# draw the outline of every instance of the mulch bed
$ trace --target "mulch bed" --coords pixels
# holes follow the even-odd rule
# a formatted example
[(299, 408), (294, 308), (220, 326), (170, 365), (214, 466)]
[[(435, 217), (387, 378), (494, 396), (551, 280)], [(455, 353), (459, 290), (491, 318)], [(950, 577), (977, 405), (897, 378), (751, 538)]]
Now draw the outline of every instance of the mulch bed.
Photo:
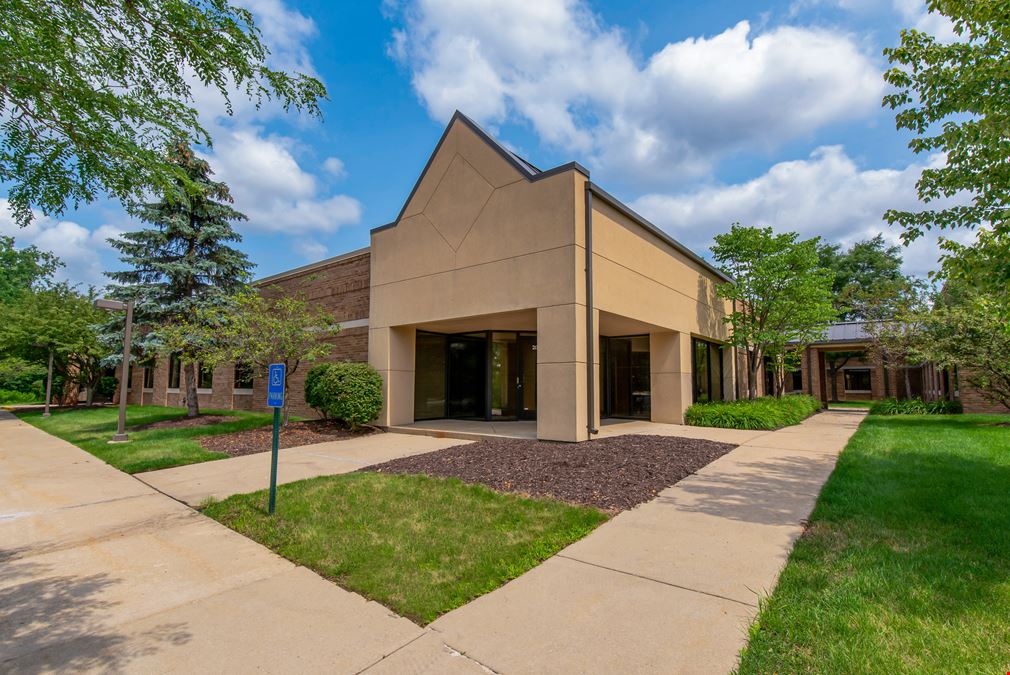
[(439, 477), (455, 477), (467, 483), (478, 483), (499, 491), (553, 498), (572, 503), (592, 506), (612, 512), (628, 509), (654, 498), (660, 492), (738, 446), (713, 441), (649, 435), (623, 435), (573, 444), (521, 439), (488, 439), (371, 466), (361, 470), (402, 474), (423, 474)]
[(169, 428), (190, 428), (215, 424), (228, 421), (234, 421), (236, 417), (225, 415), (200, 415), (192, 418), (185, 417), (170, 419), (132, 427), (128, 430), (135, 431)]
[[(332, 420), (310, 420), (289, 423), (281, 428), (279, 435), (279, 448), (286, 448), (360, 437), (379, 431), (373, 427), (364, 426), (352, 431), (339, 422)], [(200, 437), (199, 442), (206, 450), (222, 452), (234, 457), (271, 451), (272, 447), (272, 426), (265, 426), (231, 433)]]

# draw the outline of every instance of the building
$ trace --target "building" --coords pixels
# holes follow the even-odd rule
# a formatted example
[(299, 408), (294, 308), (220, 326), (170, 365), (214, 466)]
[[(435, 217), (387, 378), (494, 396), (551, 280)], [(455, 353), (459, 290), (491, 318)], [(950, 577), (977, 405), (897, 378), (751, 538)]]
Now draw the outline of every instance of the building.
[[(834, 401), (872, 401), (892, 397), (902, 399), (908, 398), (961, 400), (966, 412), (1002, 412), (1001, 407), (986, 402), (977, 390), (961, 381), (956, 370), (941, 368), (930, 362), (910, 365), (896, 365), (885, 368), (869, 360), (866, 354), (872, 340), (864, 322), (845, 322), (830, 326), (821, 339), (803, 349), (800, 369), (786, 375), (785, 393), (807, 393), (818, 398), (826, 405)], [(765, 389), (771, 392), (770, 373), (766, 368)]]
[[(298, 292), (331, 311), (344, 328), (334, 339), (333, 359), (368, 360), (383, 376), (385, 406), (377, 423), (389, 427), (427, 419), (536, 420), (538, 438), (573, 442), (589, 438), (603, 417), (625, 417), (678, 423), (693, 400), (734, 399), (741, 385), (737, 357), (726, 345), (728, 303), (716, 296), (715, 287), (729, 278), (592, 182), (587, 170), (575, 162), (542, 171), (503, 147), (464, 115), (455, 113), (395, 221), (372, 230), (370, 247), (259, 280), (262, 292)], [(200, 373), (199, 392), (201, 406), (246, 409), (263, 407), (265, 383), (232, 366)], [(172, 358), (133, 374), (130, 402), (181, 406), (179, 364)], [(294, 374), (291, 390), (294, 412), (306, 414), (301, 388), (306, 366)]]

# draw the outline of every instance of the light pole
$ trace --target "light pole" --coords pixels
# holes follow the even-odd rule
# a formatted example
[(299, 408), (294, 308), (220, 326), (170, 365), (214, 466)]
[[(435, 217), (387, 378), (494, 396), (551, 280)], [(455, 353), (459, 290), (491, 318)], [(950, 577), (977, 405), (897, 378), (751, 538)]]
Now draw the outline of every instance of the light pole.
[(51, 392), (53, 371), (54, 350), (52, 345), (47, 345), (48, 349), (48, 364), (45, 399), (45, 405), (43, 417), (48, 417), (51, 415), (50, 410)]
[(126, 311), (122, 368), (122, 373), (120, 383), (120, 392), (119, 411), (117, 431), (110, 442), (116, 443), (129, 441), (128, 436), (125, 430), (126, 410), (131, 342), (132, 324), (134, 301), (130, 300), (125, 302), (109, 299), (97, 299), (94, 303), (95, 307), (111, 311)]

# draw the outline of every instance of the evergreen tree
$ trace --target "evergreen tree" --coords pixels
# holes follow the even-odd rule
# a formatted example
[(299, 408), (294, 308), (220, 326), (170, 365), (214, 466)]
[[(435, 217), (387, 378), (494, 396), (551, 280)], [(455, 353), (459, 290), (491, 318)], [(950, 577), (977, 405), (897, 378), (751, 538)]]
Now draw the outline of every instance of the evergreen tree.
[[(252, 266), (246, 255), (229, 244), (242, 240), (231, 224), (247, 218), (229, 205), (233, 202), (227, 184), (210, 179), (212, 172), (207, 162), (198, 158), (187, 144), (179, 142), (169, 150), (169, 160), (185, 172), (187, 179), (179, 181), (179, 192), (139, 207), (138, 217), (154, 226), (109, 241), (121, 254), (121, 259), (129, 269), (106, 274), (114, 280), (113, 293), (117, 298), (135, 300), (135, 322), (139, 325), (137, 344), (139, 352), (148, 356), (159, 352), (158, 327), (170, 324), (196, 322), (202, 309), (225, 305), (230, 297), (246, 287)], [(199, 357), (199, 345), (194, 345), (181, 355), (184, 366), (187, 408), (190, 418), (198, 414), (196, 361)]]

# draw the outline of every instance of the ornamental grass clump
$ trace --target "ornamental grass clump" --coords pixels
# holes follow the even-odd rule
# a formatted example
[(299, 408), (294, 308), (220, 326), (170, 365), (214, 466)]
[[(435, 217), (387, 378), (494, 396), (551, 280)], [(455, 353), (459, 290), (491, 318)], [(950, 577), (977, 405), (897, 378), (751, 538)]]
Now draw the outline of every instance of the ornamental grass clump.
[(382, 378), (373, 367), (367, 363), (341, 362), (322, 364), (314, 367), (307, 373), (305, 383), (305, 401), (325, 418), (340, 420), (353, 429), (370, 422), (377, 417), (382, 407)]
[(797, 424), (821, 409), (821, 404), (814, 397), (806, 395), (787, 395), (780, 398), (770, 397), (760, 397), (752, 400), (718, 401), (693, 404), (685, 413), (685, 421), (687, 425), (752, 430), (770, 430)]
[(963, 405), (958, 401), (939, 400), (931, 401), (925, 401), (920, 398), (901, 400), (889, 398), (875, 402), (870, 409), (870, 414), (877, 415), (940, 415), (959, 414), (963, 413)]

